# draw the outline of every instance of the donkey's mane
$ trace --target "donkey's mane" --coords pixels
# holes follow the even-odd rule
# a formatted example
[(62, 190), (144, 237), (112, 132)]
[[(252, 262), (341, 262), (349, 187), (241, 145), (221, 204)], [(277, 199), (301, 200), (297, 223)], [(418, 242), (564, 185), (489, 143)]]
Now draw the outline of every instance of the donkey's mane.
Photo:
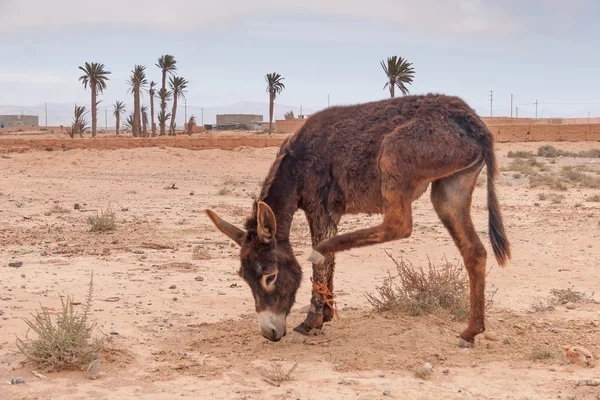
[(261, 190), (260, 199), (263, 200), (266, 198), (278, 172), (280, 166), (283, 160), (289, 153), (292, 141), (292, 137), (296, 137), (298, 135), (293, 135), (287, 137), (282, 144), (264, 182)]

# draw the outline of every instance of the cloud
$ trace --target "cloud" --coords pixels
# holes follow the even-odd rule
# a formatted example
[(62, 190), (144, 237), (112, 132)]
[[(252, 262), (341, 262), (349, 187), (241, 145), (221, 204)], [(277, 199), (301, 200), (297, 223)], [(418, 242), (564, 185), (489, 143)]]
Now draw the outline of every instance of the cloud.
[[(547, 10), (564, 9), (566, 2), (553, 0), (544, 1), (536, 0), (509, 1), (471, 0), (309, 0), (300, 1), (280, 0), (221, 0), (217, 1), (199, 0), (173, 0), (166, 2), (162, 0), (1, 0), (0, 5), (0, 31), (10, 32), (35, 30), (39, 31), (121, 27), (163, 31), (182, 30), (200, 30), (209, 26), (238, 26), (251, 20), (276, 21), (280, 17), (288, 18), (299, 15), (307, 15), (386, 22), (417, 31), (439, 33), (461, 36), (488, 35), (507, 35), (525, 29), (533, 20), (522, 12), (529, 5), (533, 5), (540, 11), (558, 18), (565, 13), (549, 12)], [(572, 0), (571, 4), (575, 7), (586, 0)]]

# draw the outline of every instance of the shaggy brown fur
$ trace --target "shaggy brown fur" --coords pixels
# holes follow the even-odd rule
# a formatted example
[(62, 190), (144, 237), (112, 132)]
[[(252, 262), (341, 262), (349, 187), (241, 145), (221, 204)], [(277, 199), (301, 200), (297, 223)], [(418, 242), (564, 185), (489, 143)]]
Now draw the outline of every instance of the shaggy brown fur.
[[(431, 199), (437, 213), (461, 252), (470, 280), (470, 314), (468, 326), (462, 333), (463, 344), (472, 344), (476, 335), (484, 331), (485, 273), (486, 251), (473, 226), (470, 215), (471, 197), (480, 171), (486, 164), (488, 179), (489, 232), (493, 251), (498, 263), (503, 266), (510, 257), (510, 246), (505, 234), (494, 182), (497, 170), (491, 133), (472, 109), (459, 98), (430, 94), (422, 96), (410, 96), (351, 106), (328, 108), (311, 116), (297, 133), (284, 142), (263, 186), (260, 197), (245, 225), (245, 232), (228, 224), (211, 212), (207, 213), (219, 229), (241, 245), (241, 274), (249, 284), (255, 298), (257, 311), (268, 309), (288, 315), (301, 279), (301, 271), (289, 243), (289, 232), (294, 213), (301, 208), (308, 219), (313, 245), (313, 277), (316, 282), (325, 283), (333, 292), (334, 253), (352, 248), (371, 245), (408, 237), (412, 230), (412, 203), (432, 184)], [(324, 308), (322, 295), (312, 292), (311, 309), (305, 321), (295, 329), (303, 333), (315, 333), (334, 315), (329, 307)], [(383, 213), (383, 222), (377, 226), (337, 235), (337, 226), (343, 214)], [(265, 276), (277, 276), (275, 286), (267, 292), (264, 283)]]

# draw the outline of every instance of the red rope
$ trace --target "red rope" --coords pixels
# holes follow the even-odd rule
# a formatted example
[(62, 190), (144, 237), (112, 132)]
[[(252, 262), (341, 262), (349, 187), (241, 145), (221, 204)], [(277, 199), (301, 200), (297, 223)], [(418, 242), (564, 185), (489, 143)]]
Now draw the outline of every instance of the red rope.
[(311, 276), (310, 278), (312, 285), (312, 290), (318, 294), (322, 295), (324, 300), (325, 305), (326, 305), (333, 310), (335, 316), (339, 321), (339, 317), (336, 304), (334, 300), (335, 296), (329, 289), (325, 284), (319, 282), (315, 282)]

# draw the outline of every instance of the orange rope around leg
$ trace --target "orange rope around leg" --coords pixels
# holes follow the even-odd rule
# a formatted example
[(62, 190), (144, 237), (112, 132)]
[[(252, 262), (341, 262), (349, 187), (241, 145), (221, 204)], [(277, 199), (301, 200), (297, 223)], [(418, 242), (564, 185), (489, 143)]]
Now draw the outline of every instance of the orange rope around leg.
[(328, 288), (325, 284), (319, 282), (315, 282), (311, 276), (310, 278), (312, 285), (312, 290), (317, 293), (323, 296), (325, 305), (326, 305), (333, 310), (335, 316), (339, 321), (339, 317), (336, 304), (334, 300), (335, 296)]

